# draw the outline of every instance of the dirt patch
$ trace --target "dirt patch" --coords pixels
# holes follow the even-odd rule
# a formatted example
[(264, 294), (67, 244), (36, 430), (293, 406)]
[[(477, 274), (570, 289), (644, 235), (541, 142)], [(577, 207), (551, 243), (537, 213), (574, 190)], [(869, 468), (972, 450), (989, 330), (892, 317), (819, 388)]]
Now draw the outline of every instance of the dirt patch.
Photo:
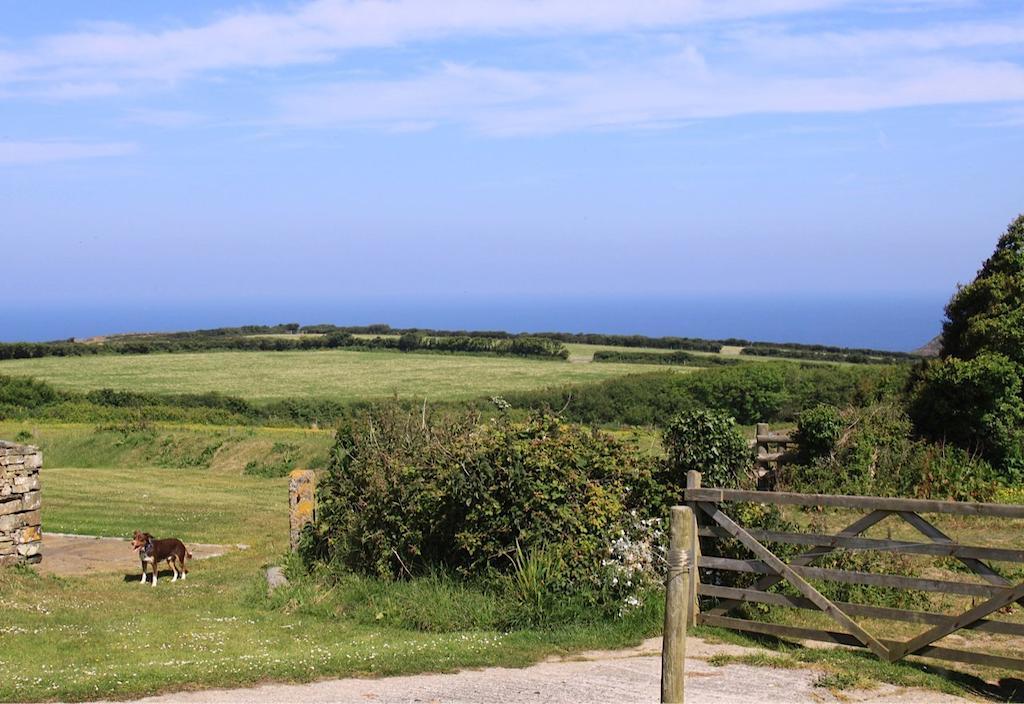
[[(44, 533), (42, 551), (43, 561), (34, 568), (41, 574), (52, 574), (64, 576), (103, 573), (141, 574), (139, 556), (132, 550), (130, 540), (120, 538)], [(229, 550), (238, 549), (245, 546), (232, 546), (190, 543), (185, 543), (196, 561), (225, 554)]]

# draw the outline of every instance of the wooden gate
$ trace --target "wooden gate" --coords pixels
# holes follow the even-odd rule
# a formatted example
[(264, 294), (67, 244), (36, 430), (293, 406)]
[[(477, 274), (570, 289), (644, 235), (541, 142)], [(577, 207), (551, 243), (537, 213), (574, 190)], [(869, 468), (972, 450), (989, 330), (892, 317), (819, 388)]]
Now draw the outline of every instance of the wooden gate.
[[(1024, 604), (1024, 583), (1012, 584), (985, 561), (1024, 563), (1024, 549), (960, 545), (921, 514), (942, 514), (1024, 520), (1024, 506), (873, 497), (731, 490), (700, 487), (700, 474), (691, 471), (684, 497), (701, 524), (697, 532), (700, 537), (736, 539), (755, 559), (737, 559), (707, 555), (697, 557), (698, 570), (721, 570), (762, 575), (750, 588), (717, 586), (708, 578), (694, 579), (695, 593), (719, 600), (708, 612), (696, 614), (695, 623), (794, 639), (824, 641), (867, 648), (888, 662), (914, 655), (1024, 671), (1024, 659), (938, 646), (935, 642), (957, 631), (967, 629), (1014, 636), (1024, 636), (1024, 624), (988, 618), (1013, 603)], [(954, 581), (814, 567), (815, 560), (837, 549), (887, 552), (955, 559), (980, 578), (980, 582)], [(865, 514), (833, 535), (746, 529), (726, 514), (728, 503), (742, 502), (809, 507), (836, 507), (856, 510)], [(826, 581), (959, 595), (972, 598), (972, 607), (954, 615), (828, 600), (807, 580)], [(839, 631), (763, 622), (735, 616), (734, 611), (743, 601), (819, 611), (829, 617)], [(903, 641), (887, 639), (865, 628), (857, 619), (909, 622), (926, 626), (922, 633)], [(864, 537), (866, 530), (888, 519), (906, 523), (927, 539), (923, 542)], [(800, 545), (810, 548), (787, 561), (767, 547), (765, 543)], [(788, 583), (800, 596), (768, 591), (771, 586)], [(1023, 639), (1015, 652), (1024, 652)], [(1020, 534), (1024, 543), (1024, 524)]]

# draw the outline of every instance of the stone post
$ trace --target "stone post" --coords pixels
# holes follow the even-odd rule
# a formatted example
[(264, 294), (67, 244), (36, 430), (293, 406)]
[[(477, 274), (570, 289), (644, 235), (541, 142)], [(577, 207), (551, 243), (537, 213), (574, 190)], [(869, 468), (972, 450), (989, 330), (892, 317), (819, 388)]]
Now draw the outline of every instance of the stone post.
[(39, 474), (42, 463), (42, 456), (38, 448), (0, 441), (0, 566), (15, 564), (20, 562), (37, 563), (42, 559), (41, 549), (42, 542), (40, 509), (41, 505), (41, 492)]
[(293, 552), (297, 550), (300, 536), (304, 527), (315, 520), (315, 472), (311, 470), (293, 470), (289, 476), (289, 506), (290, 528), (290, 550)]

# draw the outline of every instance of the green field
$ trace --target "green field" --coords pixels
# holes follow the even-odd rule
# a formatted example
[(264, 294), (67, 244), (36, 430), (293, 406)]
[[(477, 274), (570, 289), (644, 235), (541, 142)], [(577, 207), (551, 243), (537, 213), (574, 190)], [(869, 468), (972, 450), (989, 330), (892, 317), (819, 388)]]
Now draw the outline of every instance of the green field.
[(405, 353), (385, 351), (322, 350), (286, 352), (217, 352), (140, 355), (103, 355), (84, 357), (55, 357), (0, 361), (0, 374), (31, 376), (51, 383), (61, 388), (84, 391), (102, 388), (162, 393), (199, 393), (213, 391), (257, 401), (302, 397), (331, 398), (346, 402), (391, 396), (442, 401), (455, 401), (571, 383), (599, 381), (632, 373), (642, 373), (645, 369), (634, 364), (576, 364), (559, 361), (483, 356)]
[[(44, 467), (43, 530), (124, 537), (137, 528), (186, 541), (250, 546), (215, 558), (192, 562), (186, 583), (162, 579), (156, 587), (138, 585), (138, 575), (118, 572), (66, 577), (42, 576), (25, 569), (0, 569), (0, 701), (72, 701), (135, 696), (163, 691), (249, 684), (265, 681), (307, 681), (334, 676), (374, 676), (495, 665), (522, 666), (548, 655), (584, 648), (624, 646), (650, 634), (650, 621), (586, 624), (561, 629), (504, 631), (474, 624), (475, 612), (483, 618), (492, 607), (489, 597), (448, 583), (392, 585), (354, 577), (324, 593), (312, 592), (300, 581), (268, 598), (262, 571), (269, 564), (280, 563), (287, 547), (287, 480), (239, 476), (240, 461), (224, 461), (200, 468), (139, 466), (122, 456), (98, 432), (90, 463), (110, 451), (108, 458), (126, 467)], [(36, 430), (55, 458), (64, 442), (83, 444), (92, 432), (83, 427), (48, 426)], [(455, 628), (426, 630), (405, 625), (409, 617), (435, 619), (455, 618), (465, 625)], [(196, 431), (195, 443), (215, 443), (227, 430)]]

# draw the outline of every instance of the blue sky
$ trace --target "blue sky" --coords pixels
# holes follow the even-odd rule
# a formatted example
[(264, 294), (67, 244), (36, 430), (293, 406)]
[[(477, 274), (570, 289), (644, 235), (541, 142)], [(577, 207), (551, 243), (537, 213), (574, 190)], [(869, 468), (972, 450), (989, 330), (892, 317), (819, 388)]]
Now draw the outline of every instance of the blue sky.
[(10, 309), (73, 302), (122, 303), (470, 296), (673, 297), (764, 294), (795, 298), (875, 296), (947, 298), (958, 281), (968, 281), (1009, 221), (1024, 209), (1024, 8), (1019, 3), (960, 0), (730, 0), (372, 1), (151, 3), (54, 1), (0, 4), (0, 242), (6, 255), (4, 296)]

